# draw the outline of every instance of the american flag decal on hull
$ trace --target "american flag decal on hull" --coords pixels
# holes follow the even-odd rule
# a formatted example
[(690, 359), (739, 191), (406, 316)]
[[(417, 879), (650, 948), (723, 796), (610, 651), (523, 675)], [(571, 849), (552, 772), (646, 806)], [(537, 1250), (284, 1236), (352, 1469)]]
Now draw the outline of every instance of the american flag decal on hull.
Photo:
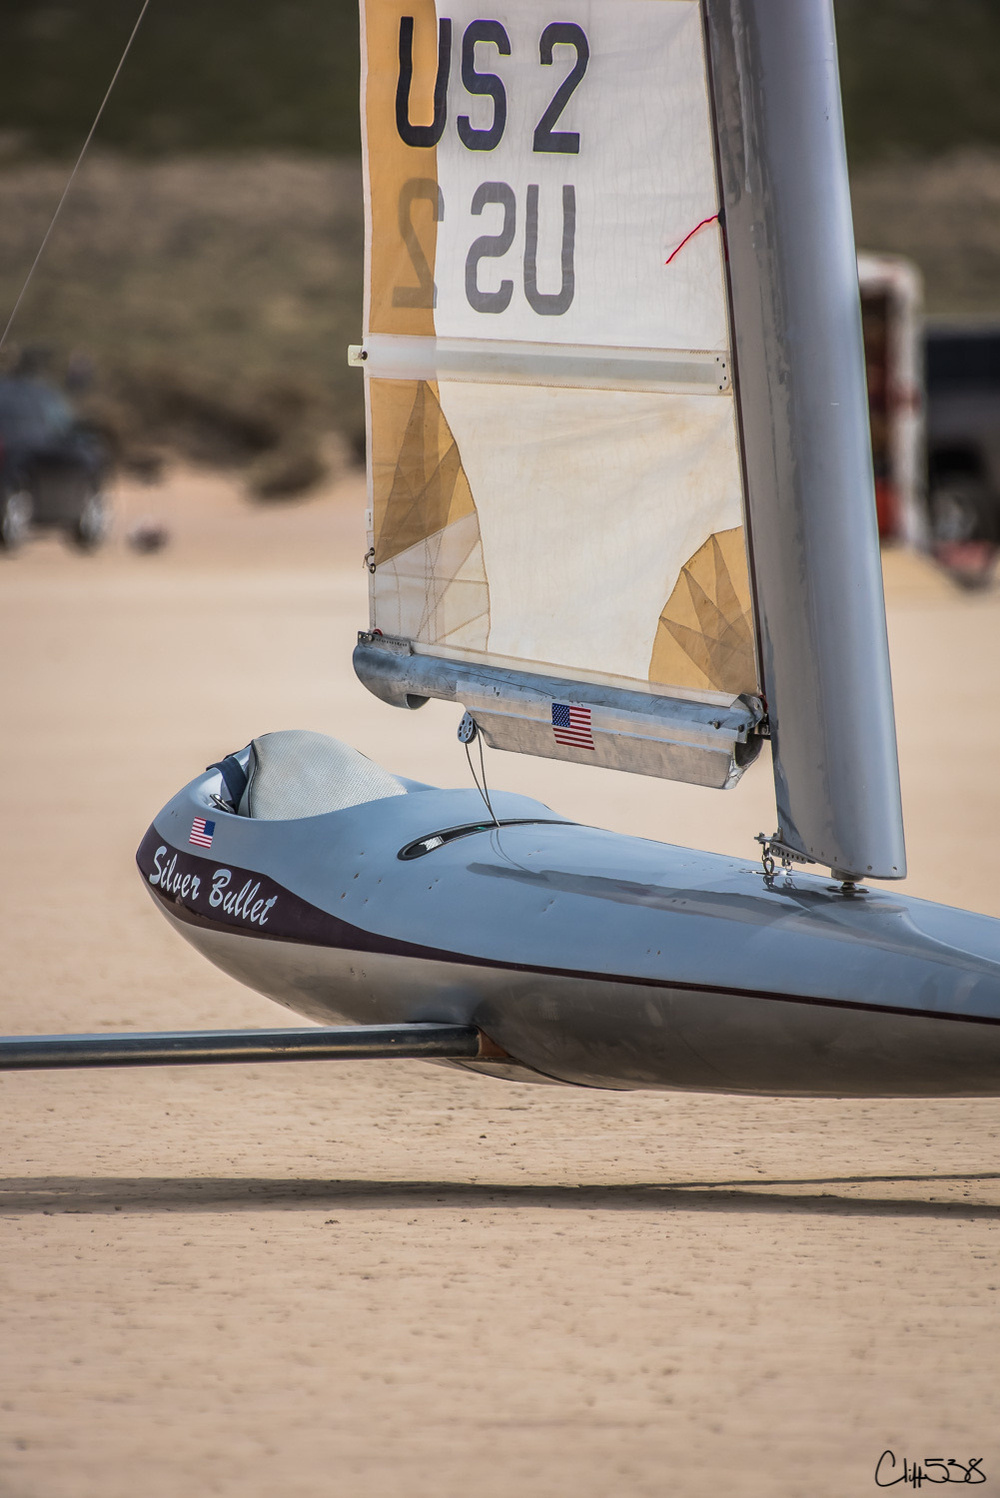
[(556, 742), (566, 746), (591, 750), (595, 749), (592, 733), (591, 709), (557, 703), (553, 703), (551, 709), (552, 728)]
[(192, 827), (189, 837), (189, 843), (206, 848), (211, 848), (216, 823), (201, 817), (196, 817), (193, 821)]

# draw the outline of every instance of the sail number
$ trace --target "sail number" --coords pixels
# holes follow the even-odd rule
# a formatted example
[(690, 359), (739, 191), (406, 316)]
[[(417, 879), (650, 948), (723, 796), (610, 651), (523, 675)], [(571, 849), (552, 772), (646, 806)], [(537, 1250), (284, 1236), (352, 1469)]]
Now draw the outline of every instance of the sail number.
[[(507, 124), (507, 92), (500, 76), (476, 69), (476, 46), (491, 44), (500, 56), (511, 56), (511, 45), (505, 27), (496, 20), (478, 19), (467, 27), (462, 37), (461, 76), (466, 92), (492, 100), (492, 121), (487, 127), (474, 127), (466, 114), (455, 119), (459, 140), (469, 151), (492, 151), (499, 145)], [(482, 260), (503, 257), (513, 245), (520, 217), (514, 188), (502, 181), (482, 182), (473, 193), (469, 211), (477, 217), (492, 204), (503, 210), (499, 233), (480, 235), (470, 247), (465, 264), (465, 292), (468, 303), (477, 313), (501, 313), (511, 304), (514, 282), (504, 278), (496, 290), (480, 289), (479, 270)], [(539, 185), (528, 185), (524, 205), (523, 289), (528, 304), (537, 315), (563, 315), (572, 303), (575, 289), (576, 189), (571, 185), (562, 186), (561, 284), (558, 291), (540, 292), (537, 281)], [(410, 119), (410, 96), (413, 73), (414, 17), (402, 16), (399, 31), (399, 69), (395, 103), (396, 129), (405, 145), (425, 149), (439, 145), (447, 122), (447, 93), (452, 61), (452, 21), (440, 18), (432, 124), (415, 126)], [(584, 30), (576, 23), (556, 22), (543, 27), (539, 41), (539, 63), (551, 66), (557, 44), (574, 48), (575, 65), (559, 85), (534, 128), (532, 152), (577, 155), (580, 150), (580, 133), (554, 128), (586, 72), (591, 50)], [(402, 184), (398, 205), (398, 228), (415, 274), (415, 284), (394, 287), (394, 307), (433, 309), (437, 300), (436, 285), (412, 218), (416, 203), (427, 203), (436, 224), (444, 220), (445, 204), (440, 185), (430, 177), (413, 177)]]
[[(470, 150), (488, 151), (496, 148), (505, 132), (508, 96), (500, 76), (477, 71), (475, 52), (477, 44), (492, 44), (501, 56), (511, 56), (511, 45), (505, 28), (499, 21), (482, 19), (471, 22), (462, 38), (461, 77), (468, 93), (493, 99), (493, 120), (488, 128), (473, 128), (467, 115), (459, 115), (456, 122), (459, 139)], [(399, 68), (395, 106), (397, 131), (406, 145), (425, 148), (437, 146), (443, 134), (447, 117), (447, 93), (452, 57), (452, 21), (447, 18), (440, 18), (433, 119), (429, 126), (412, 125), (409, 116), (409, 101), (412, 82), (414, 17), (401, 16), (399, 34)], [(579, 154), (580, 133), (553, 129), (586, 72), (591, 52), (584, 29), (575, 23), (555, 22), (544, 27), (539, 40), (539, 57), (541, 65), (552, 65), (555, 45), (569, 45), (576, 51), (576, 64), (555, 92), (533, 132), (533, 152)]]

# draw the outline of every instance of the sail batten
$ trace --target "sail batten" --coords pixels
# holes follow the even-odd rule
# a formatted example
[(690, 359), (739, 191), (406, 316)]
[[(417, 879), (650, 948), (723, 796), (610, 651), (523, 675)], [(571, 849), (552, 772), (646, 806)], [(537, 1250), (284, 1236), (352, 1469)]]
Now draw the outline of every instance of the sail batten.
[(353, 359), (374, 378), (430, 380), (443, 379), (497, 383), (564, 386), (570, 388), (629, 389), (685, 394), (728, 393), (731, 386), (728, 357), (722, 353), (703, 350), (655, 350), (508, 341), (495, 339), (452, 339), (371, 333)]

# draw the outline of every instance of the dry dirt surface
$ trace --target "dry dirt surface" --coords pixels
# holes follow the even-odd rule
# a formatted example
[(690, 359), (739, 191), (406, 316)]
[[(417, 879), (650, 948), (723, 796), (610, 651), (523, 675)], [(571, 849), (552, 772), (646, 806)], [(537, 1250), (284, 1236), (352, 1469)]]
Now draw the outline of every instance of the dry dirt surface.
[[(5, 1498), (272, 1498), (482, 1498), (855, 1495), (872, 1493), (881, 1452), (903, 1460), (979, 1458), (989, 1484), (1000, 1485), (996, 1408), (1000, 1218), (1000, 1101), (815, 1101), (611, 1093), (517, 1085), (405, 1061), (2, 1075), (0, 1490)], [(160, 490), (123, 494), (118, 540), (89, 559), (47, 539), (0, 567), (3, 649), (2, 799), (5, 969), (2, 1028), (9, 1033), (270, 1025), (288, 1017), (210, 968), (166, 927), (134, 873), (133, 850), (160, 804), (212, 759), (270, 728), (307, 726), (342, 736), (401, 773), (446, 784), (468, 783), (453, 709), (436, 703), (407, 716), (368, 697), (349, 669), (353, 631), (366, 623), (360, 479), (296, 508), (251, 509), (222, 481), (189, 475)], [(1000, 594), (961, 595), (920, 561), (893, 554), (886, 565), (913, 892), (1000, 914), (997, 647)], [(774, 824), (769, 775), (760, 765), (731, 796), (494, 753), (492, 782), (536, 794), (568, 815), (670, 840), (753, 854), (752, 834)], [(120, 535), (145, 514), (170, 526), (173, 544), (155, 556), (130, 553)]]

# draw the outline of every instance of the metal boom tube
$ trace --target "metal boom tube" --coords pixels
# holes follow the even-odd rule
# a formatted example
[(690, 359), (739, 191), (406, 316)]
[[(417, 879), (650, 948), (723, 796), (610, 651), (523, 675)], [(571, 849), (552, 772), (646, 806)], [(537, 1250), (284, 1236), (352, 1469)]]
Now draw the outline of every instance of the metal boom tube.
[(326, 1028), (311, 1027), (239, 1031), (201, 1031), (0, 1037), (0, 1070), (51, 1069), (349, 1059), (497, 1059), (504, 1054), (474, 1026), (426, 1023)]

